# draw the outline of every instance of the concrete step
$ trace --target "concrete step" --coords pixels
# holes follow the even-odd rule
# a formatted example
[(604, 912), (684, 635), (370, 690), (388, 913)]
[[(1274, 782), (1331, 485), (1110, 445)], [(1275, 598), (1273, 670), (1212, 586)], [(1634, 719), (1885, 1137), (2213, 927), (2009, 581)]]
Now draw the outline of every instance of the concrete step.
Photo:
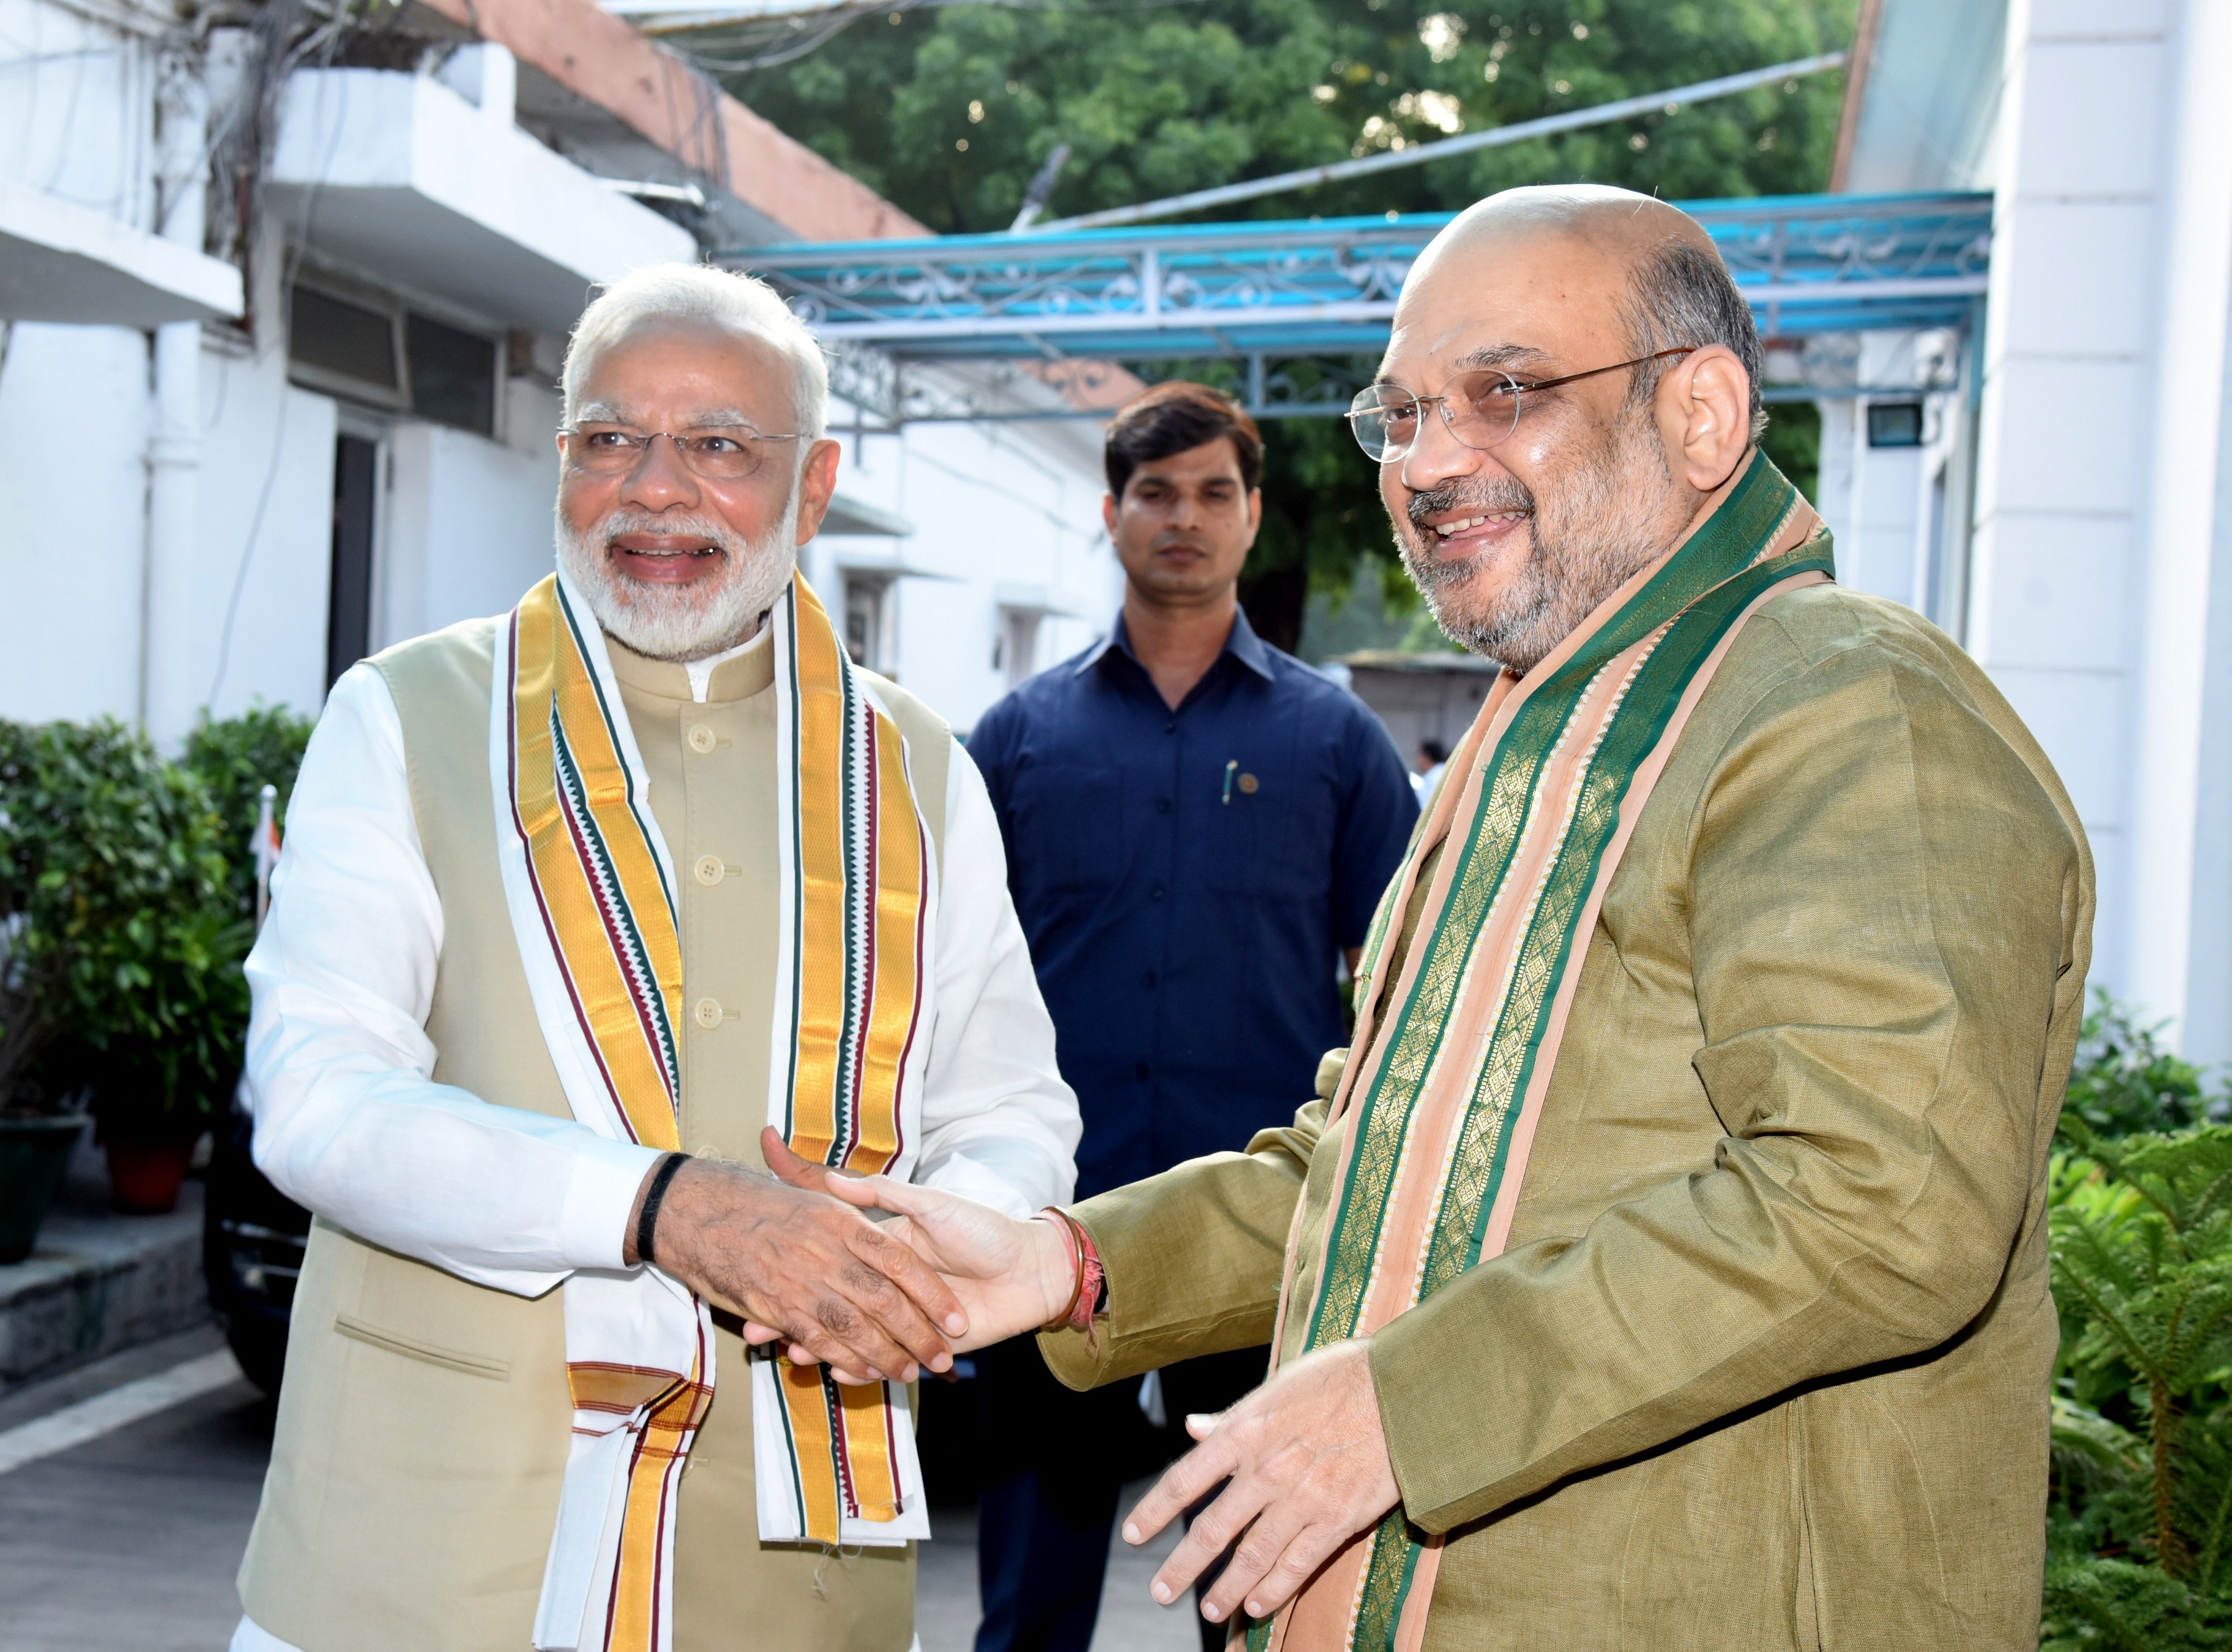
[(159, 1216), (122, 1215), (109, 1209), (106, 1164), (87, 1133), (29, 1259), (0, 1267), (0, 1393), (211, 1320), (201, 1264), (202, 1185), (190, 1176), (176, 1211)]

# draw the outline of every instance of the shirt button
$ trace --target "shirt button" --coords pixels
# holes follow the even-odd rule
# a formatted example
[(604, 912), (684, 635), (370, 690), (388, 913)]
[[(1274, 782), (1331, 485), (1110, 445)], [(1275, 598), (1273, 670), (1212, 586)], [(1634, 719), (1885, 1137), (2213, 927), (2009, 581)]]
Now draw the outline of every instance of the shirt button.
[(1171, 810), (1171, 803), (1170, 798), (1159, 796), (1155, 799), (1155, 807), (1158, 813), (1167, 813)]
[(1165, 898), (1165, 888), (1163, 884), (1158, 883), (1151, 889), (1151, 899), (1159, 901)]
[(1174, 721), (1166, 722), (1165, 730), (1166, 734), (1174, 733), (1176, 725)]
[(710, 1030), (718, 1027), (723, 1017), (723, 1007), (714, 998), (707, 997), (698, 1001), (694, 1008), (694, 1018), (701, 1027)]
[(716, 856), (707, 855), (700, 858), (695, 865), (695, 876), (701, 884), (710, 887), (720, 884), (726, 870), (723, 863)]
[(1143, 983), (1145, 988), (1152, 989), (1156, 987), (1158, 981), (1158, 976), (1156, 972), (1151, 970), (1145, 973)]
[(1142, 1080), (1145, 1080), (1151, 1077), (1151, 1066), (1147, 1062), (1142, 1061), (1136, 1065), (1136, 1076)]
[(717, 743), (717, 736), (710, 726), (701, 723), (692, 727), (687, 734), (687, 742), (693, 750), (702, 755), (711, 753)]

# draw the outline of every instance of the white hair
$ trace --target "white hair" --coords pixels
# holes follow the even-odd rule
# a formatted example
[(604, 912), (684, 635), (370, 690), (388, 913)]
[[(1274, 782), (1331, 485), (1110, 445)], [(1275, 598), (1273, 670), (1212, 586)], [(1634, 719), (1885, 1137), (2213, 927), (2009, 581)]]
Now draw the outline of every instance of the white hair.
[(798, 434), (811, 438), (824, 435), (828, 383), (827, 364), (818, 340), (772, 288), (756, 277), (702, 265), (670, 262), (639, 269), (606, 288), (582, 314), (568, 342), (561, 378), (565, 423), (574, 424), (587, 367), (597, 353), (639, 323), (659, 321), (710, 323), (749, 334), (772, 346), (793, 366), (793, 404)]

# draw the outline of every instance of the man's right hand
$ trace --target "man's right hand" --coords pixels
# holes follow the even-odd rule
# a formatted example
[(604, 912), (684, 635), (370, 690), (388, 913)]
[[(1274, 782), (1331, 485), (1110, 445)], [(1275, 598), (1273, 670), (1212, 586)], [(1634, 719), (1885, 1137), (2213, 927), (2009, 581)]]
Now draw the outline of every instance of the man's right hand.
[[(1044, 1220), (1019, 1221), (977, 1202), (942, 1190), (878, 1176), (861, 1177), (801, 1160), (771, 1128), (762, 1133), (762, 1150), (773, 1173), (801, 1191), (828, 1194), (861, 1208), (879, 1208), (897, 1217), (880, 1230), (903, 1241), (952, 1288), (968, 1314), (969, 1331), (953, 1343), (955, 1352), (964, 1352), (1037, 1328), (1061, 1312), (1071, 1300), (1078, 1278), (1074, 1255), (1060, 1230)], [(759, 1320), (747, 1326), (746, 1338), (755, 1344), (779, 1339), (781, 1328)], [(793, 1341), (789, 1357), (802, 1363), (811, 1352)]]
[[(945, 1336), (958, 1338), (969, 1331), (969, 1321), (955, 1295), (909, 1247), (836, 1199), (717, 1161), (692, 1159), (675, 1174), (659, 1206), (654, 1240), (657, 1266), (698, 1294), (756, 1324), (776, 1329), (796, 1349), (843, 1373), (913, 1381), (920, 1366), (944, 1372), (952, 1363)], [(648, 1176), (630, 1216), (623, 1249), (627, 1264), (639, 1262), (634, 1240)]]

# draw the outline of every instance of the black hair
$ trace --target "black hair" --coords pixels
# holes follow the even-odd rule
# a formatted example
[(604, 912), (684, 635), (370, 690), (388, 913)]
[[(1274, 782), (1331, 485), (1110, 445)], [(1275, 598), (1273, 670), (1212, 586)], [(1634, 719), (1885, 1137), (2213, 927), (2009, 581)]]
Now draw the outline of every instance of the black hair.
[[(1631, 336), (1630, 352), (1637, 358), (1684, 347), (1724, 346), (1737, 356), (1749, 379), (1750, 437), (1756, 444), (1768, 424), (1762, 398), (1764, 353), (1751, 309), (1718, 254), (1684, 240), (1670, 239), (1638, 261), (1631, 274), (1629, 292), (1621, 310)], [(1646, 405), (1674, 360), (1646, 363), (1636, 371), (1631, 383), (1631, 403)]]
[(1256, 424), (1232, 397), (1205, 385), (1179, 380), (1157, 385), (1121, 409), (1109, 424), (1105, 441), (1104, 465), (1110, 494), (1120, 502), (1128, 481), (1141, 463), (1184, 452), (1223, 437), (1232, 442), (1243, 485), (1251, 492), (1260, 484), (1263, 445)]

